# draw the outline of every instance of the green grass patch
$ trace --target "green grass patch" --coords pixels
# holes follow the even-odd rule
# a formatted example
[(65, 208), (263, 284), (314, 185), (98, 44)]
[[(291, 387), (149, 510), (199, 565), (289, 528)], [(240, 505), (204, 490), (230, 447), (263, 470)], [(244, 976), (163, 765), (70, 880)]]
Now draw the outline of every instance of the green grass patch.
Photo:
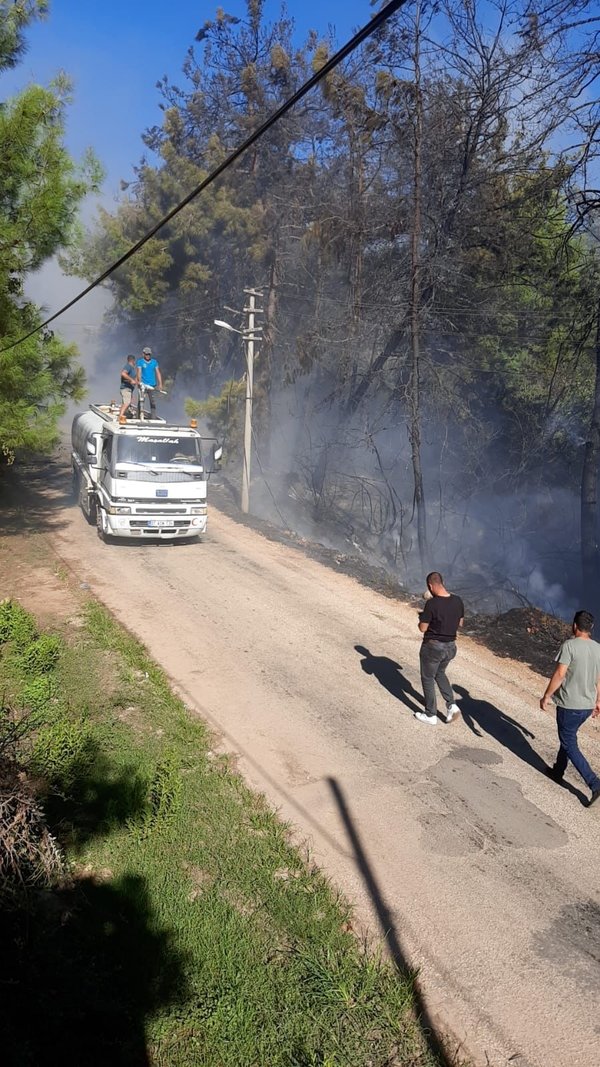
[[(20, 913), (0, 916), (8, 950), (3, 977), (3, 1049), (14, 1049), (14, 1064), (62, 1063), (226, 1067), (425, 1067), (436, 1062), (415, 1019), (412, 981), (360, 945), (348, 929), (349, 908), (323, 877), (290, 843), (288, 829), (210, 747), (208, 729), (185, 708), (145, 649), (94, 602), (87, 606), (86, 624), (69, 643), (30, 631), (20, 613), (13, 625), (0, 604), (0, 686), (23, 716), (31, 715), (32, 730), (23, 737), (20, 759), (36, 780), (50, 827), (66, 854), (71, 876), (51, 892), (29, 895)], [(36, 1004), (26, 1029), (17, 1022), (21, 1003)]]

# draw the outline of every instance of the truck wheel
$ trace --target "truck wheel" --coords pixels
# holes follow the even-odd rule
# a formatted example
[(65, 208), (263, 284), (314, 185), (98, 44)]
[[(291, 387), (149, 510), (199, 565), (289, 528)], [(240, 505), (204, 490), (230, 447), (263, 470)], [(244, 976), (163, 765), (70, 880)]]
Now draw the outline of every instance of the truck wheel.
[(99, 510), (97, 504), (95, 496), (89, 497), (89, 510), (86, 514), (87, 521), (91, 525), (96, 525)]
[(73, 465), (72, 469), (71, 490), (71, 498), (74, 503), (79, 502), (80, 487), (79, 474), (76, 468)]
[(102, 509), (96, 505), (96, 523), (98, 536), (102, 542), (107, 542), (107, 537), (103, 528)]

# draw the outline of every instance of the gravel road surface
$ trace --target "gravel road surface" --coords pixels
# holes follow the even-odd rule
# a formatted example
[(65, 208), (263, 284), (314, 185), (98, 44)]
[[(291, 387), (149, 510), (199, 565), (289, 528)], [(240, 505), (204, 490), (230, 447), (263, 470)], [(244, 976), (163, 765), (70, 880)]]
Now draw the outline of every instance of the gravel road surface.
[[(422, 726), (412, 716), (419, 707), (418, 634), (414, 610), (390, 600), (211, 509), (208, 535), (202, 545), (103, 544), (76, 508), (65, 505), (59, 481), (46, 531), (56, 552), (147, 647), (172, 678), (188, 704), (214, 727), (225, 749), (237, 754), (241, 771), (294, 824), (318, 861), (356, 905), (358, 916), (377, 937), (387, 928), (394, 954), (421, 970), (421, 985), (430, 1015), (440, 1032), (449, 1031), (482, 1064), (516, 1067), (591, 1067), (600, 1063), (600, 805), (586, 811), (577, 777), (570, 777), (571, 789), (557, 787), (540, 773), (556, 749), (554, 721), (536, 707), (544, 682), (526, 666), (497, 658), (463, 636), (451, 672), (463, 714), (450, 725)], [(591, 761), (600, 767), (600, 732), (588, 724), (581, 738)]]

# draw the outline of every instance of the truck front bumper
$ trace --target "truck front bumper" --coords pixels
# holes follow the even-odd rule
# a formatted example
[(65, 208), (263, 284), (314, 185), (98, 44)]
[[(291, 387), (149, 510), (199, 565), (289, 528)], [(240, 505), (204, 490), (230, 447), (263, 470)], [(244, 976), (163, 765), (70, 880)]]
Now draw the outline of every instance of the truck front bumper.
[(177, 539), (196, 537), (205, 533), (207, 524), (207, 515), (180, 515), (169, 517), (165, 515), (154, 518), (132, 515), (110, 515), (102, 508), (102, 520), (103, 532), (108, 536), (144, 539), (142, 538)]

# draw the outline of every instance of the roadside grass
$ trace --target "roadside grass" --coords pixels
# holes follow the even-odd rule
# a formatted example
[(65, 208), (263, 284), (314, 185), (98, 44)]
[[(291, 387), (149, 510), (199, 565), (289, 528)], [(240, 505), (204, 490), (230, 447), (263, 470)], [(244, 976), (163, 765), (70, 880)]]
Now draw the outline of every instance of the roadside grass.
[[(67, 858), (66, 876), (51, 890), (24, 893), (21, 908), (0, 914), (0, 934), (8, 948), (2, 971), (3, 1048), (18, 1067), (40, 1063), (156, 1065), (160, 1067), (429, 1067), (437, 1062), (415, 1017), (412, 978), (399, 976), (392, 964), (359, 943), (350, 930), (351, 910), (318, 869), (290, 841), (289, 828), (270, 810), (263, 797), (250, 792), (224, 756), (212, 753), (209, 731), (173, 693), (166, 678), (142, 647), (95, 602), (87, 603), (84, 623), (69, 640), (36, 633), (29, 616), (17, 610), (12, 633), (0, 610), (0, 691), (11, 714), (26, 724), (19, 741), (19, 760), (41, 799), (51, 829)], [(24, 1004), (33, 1006), (25, 1028), (19, 1022)]]

